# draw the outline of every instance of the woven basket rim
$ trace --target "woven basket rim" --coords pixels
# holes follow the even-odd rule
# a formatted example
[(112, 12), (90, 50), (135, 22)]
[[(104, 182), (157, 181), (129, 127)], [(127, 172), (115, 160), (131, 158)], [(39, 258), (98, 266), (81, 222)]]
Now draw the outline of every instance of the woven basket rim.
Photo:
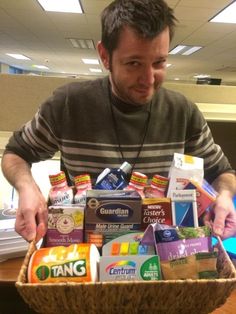
[(130, 281), (98, 282), (69, 282), (47, 283), (24, 283), (20, 281), (18, 281), (14, 284), (18, 287), (26, 286), (29, 287), (43, 287), (45, 286), (50, 287), (64, 286), (62, 287), (73, 286), (81, 285), (88, 286), (94, 286), (111, 285), (109, 286), (118, 285), (133, 285), (134, 283), (137, 285), (153, 285), (151, 284), (159, 285), (180, 284), (191, 284), (200, 283), (202, 284), (212, 282), (222, 283), (222, 284), (227, 282), (227, 283), (231, 282), (236, 284), (236, 278), (220, 278), (216, 279), (195, 279), (173, 280), (160, 280), (156, 281), (152, 280), (148, 281)]

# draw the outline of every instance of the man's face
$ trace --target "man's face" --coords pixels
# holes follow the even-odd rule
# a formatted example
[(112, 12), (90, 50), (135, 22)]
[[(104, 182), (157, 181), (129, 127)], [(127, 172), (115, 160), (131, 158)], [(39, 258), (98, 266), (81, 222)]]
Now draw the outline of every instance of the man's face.
[[(113, 93), (125, 102), (135, 104), (133, 105), (145, 104), (149, 102), (164, 80), (166, 71), (166, 64), (169, 48), (169, 31), (167, 27), (163, 32), (153, 39), (146, 39), (139, 36), (131, 28), (127, 27), (121, 32), (118, 47), (113, 52), (111, 61), (107, 51), (103, 48), (100, 49), (100, 55), (106, 68), (110, 70), (110, 79)], [(101, 55), (101, 49), (103, 50)]]

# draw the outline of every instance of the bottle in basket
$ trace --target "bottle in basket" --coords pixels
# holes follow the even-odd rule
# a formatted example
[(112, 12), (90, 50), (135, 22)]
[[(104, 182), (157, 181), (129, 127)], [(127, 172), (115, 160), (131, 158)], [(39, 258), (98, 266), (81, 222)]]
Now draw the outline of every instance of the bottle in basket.
[(84, 174), (74, 177), (74, 181), (77, 193), (76, 191), (76, 193), (74, 197), (74, 202), (75, 204), (79, 204), (85, 206), (86, 204), (86, 191), (92, 189), (91, 178), (89, 174)]
[(130, 172), (132, 167), (128, 162), (124, 162), (118, 169), (112, 169), (106, 168), (98, 177), (95, 185), (95, 189), (106, 190), (121, 190), (123, 189), (128, 185), (127, 178), (128, 173)]
[(148, 198), (161, 198), (165, 197), (166, 192), (169, 179), (167, 178), (157, 174), (153, 176), (151, 183), (151, 185), (145, 189), (145, 196)]
[(49, 192), (49, 199), (51, 203), (51, 205), (61, 205), (72, 204), (73, 200), (73, 191), (72, 187), (69, 187), (67, 183), (65, 173), (62, 171), (54, 175), (49, 175), (50, 182), (51, 184), (51, 188)]
[(128, 185), (126, 188), (126, 189), (131, 190), (136, 190), (140, 195), (143, 199), (145, 197), (144, 192), (144, 188), (147, 184), (147, 181), (148, 179), (146, 175), (139, 172), (132, 172), (132, 173), (129, 184)]

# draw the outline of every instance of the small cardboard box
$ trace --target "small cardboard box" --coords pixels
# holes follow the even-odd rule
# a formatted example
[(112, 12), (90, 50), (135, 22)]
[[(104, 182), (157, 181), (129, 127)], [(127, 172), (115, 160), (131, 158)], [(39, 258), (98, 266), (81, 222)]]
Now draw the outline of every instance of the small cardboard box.
[(143, 198), (142, 209), (142, 230), (145, 230), (148, 226), (150, 224), (155, 223), (159, 223), (163, 224), (172, 225), (172, 216), (171, 203), (171, 199), (169, 198), (145, 198), (144, 200)]
[(187, 190), (174, 190), (171, 192), (172, 208), (172, 213), (173, 225), (194, 227), (198, 227), (198, 214), (197, 209), (196, 194), (196, 190), (189, 190), (185, 189)]
[(141, 213), (142, 201), (140, 196), (137, 192), (132, 190), (123, 191), (94, 190), (88, 190), (86, 197), (85, 222), (85, 241), (89, 243), (94, 243), (99, 249), (105, 243), (116, 237), (129, 232), (134, 232), (141, 231)]
[(84, 241), (84, 236), (83, 232), (84, 226), (84, 206), (77, 205), (70, 204), (72, 205), (55, 205), (49, 206), (48, 213), (48, 227), (47, 232), (45, 236), (45, 247), (57, 246), (61, 245), (66, 246), (70, 245), (74, 243), (80, 243)]
[(159, 257), (156, 255), (128, 255), (126, 256), (102, 256), (100, 259), (100, 280), (104, 282), (105, 281), (124, 281), (137, 280), (141, 281), (154, 280), (161, 280), (161, 274)]
[(170, 194), (172, 190), (180, 189), (184, 189), (184, 188), (189, 181), (191, 179), (197, 182), (202, 183), (204, 175), (204, 163), (203, 158), (196, 157), (177, 153), (174, 153), (174, 155), (172, 163), (169, 172), (169, 183), (168, 188), (167, 197), (170, 197)]
[(182, 235), (179, 235), (175, 228), (171, 226), (166, 226), (159, 224), (151, 224), (146, 230), (142, 238), (141, 243), (145, 245), (155, 245), (156, 252), (159, 256), (161, 261), (165, 261), (182, 258), (199, 252), (207, 252), (212, 251), (212, 242), (211, 237), (207, 235), (206, 227), (199, 227), (198, 233), (199, 235), (195, 237), (191, 237), (183, 238)]
[[(105, 244), (102, 249), (102, 255), (100, 259), (100, 281), (124, 281), (136, 280), (143, 281), (156, 280), (160, 280), (161, 278), (160, 262), (159, 258), (155, 253), (154, 246), (144, 246), (140, 244), (141, 238), (142, 240), (143, 233), (131, 233), (119, 237)], [(119, 250), (114, 249), (118, 244)], [(127, 250), (122, 249), (123, 245)]]

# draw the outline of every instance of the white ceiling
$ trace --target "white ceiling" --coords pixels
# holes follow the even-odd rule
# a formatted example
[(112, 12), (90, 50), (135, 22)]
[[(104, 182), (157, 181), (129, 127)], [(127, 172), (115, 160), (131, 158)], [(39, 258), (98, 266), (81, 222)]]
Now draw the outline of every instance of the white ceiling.
[[(67, 73), (62, 75), (73, 75), (80, 76), (89, 75), (89, 66), (83, 64), (81, 58), (98, 58), (96, 50), (85, 50), (72, 47), (67, 38), (74, 38), (93, 39), (95, 45), (100, 38), (100, 14), (103, 8), (112, 1), (108, 0), (80, 0), (85, 14), (76, 14), (45, 12), (36, 0), (0, 0), (0, 62), (22, 68), (33, 72), (32, 64), (39, 64), (48, 66), (51, 72), (58, 73)], [(168, 4), (175, 10), (175, 15), (179, 21), (175, 36), (171, 45), (171, 49), (178, 44), (197, 45), (205, 47), (191, 56), (169, 56), (168, 62), (172, 64), (168, 69), (168, 81), (177, 78), (185, 82), (195, 82), (194, 75), (199, 74), (209, 74), (212, 78), (222, 78), (222, 84), (231, 85), (236, 85), (236, 24), (208, 23), (210, 19), (233, 0), (167, 0)], [(30, 57), (31, 61), (18, 61), (6, 55), (6, 53), (20, 53)], [(103, 75), (107, 74), (101, 64), (100, 66), (103, 70)]]

